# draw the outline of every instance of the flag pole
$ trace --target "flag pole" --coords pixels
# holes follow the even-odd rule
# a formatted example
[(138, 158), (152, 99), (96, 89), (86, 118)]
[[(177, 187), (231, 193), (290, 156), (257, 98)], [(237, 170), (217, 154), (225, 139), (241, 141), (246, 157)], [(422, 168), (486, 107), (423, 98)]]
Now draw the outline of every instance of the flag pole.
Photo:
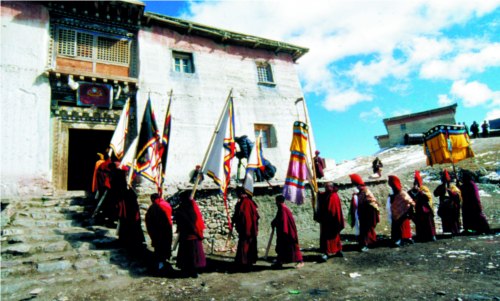
[(209, 145), (203, 159), (201, 167), (196, 178), (190, 198), (193, 199), (199, 183), (203, 169), (204, 169), (208, 158), (208, 156), (213, 146), (215, 139), (216, 136), (219, 131), (221, 124), (223, 118), (230, 100), (232, 99), (232, 93), (233, 89), (231, 88), (226, 100), (226, 102), (219, 118), (215, 129), (210, 141)]
[[(168, 117), (168, 115), (170, 111), (170, 107), (172, 102), (173, 90), (172, 88), (168, 94), (169, 96), (169, 100), (165, 117), (164, 126), (162, 133), (162, 140), (163, 138), (163, 134), (165, 130), (166, 121)], [(162, 195), (163, 191), (164, 175), (163, 170), (166, 170), (166, 162), (162, 162), (161, 180), (159, 189), (160, 191), (160, 196)], [(169, 146), (170, 142), (169, 140), (168, 143), (167, 147)], [(164, 152), (166, 151), (164, 150), (163, 150)], [(162, 165), (165, 164), (165, 166)], [(170, 137), (170, 132), (169, 135)]]
[[(308, 129), (309, 137), (308, 136), (309, 155), (309, 159), (311, 163), (312, 174), (313, 176), (311, 183), (313, 193), (312, 200), (312, 204), (313, 210), (315, 213), (316, 209), (316, 195), (318, 191), (317, 179), (316, 172), (314, 165), (314, 161), (312, 155), (312, 147), (311, 140), (310, 129)], [(305, 118), (305, 122), (308, 126), (310, 128), (308, 117), (308, 111), (306, 106), (304, 97), (300, 97), (295, 101), (295, 105), (296, 104), (301, 101), (302, 101)]]

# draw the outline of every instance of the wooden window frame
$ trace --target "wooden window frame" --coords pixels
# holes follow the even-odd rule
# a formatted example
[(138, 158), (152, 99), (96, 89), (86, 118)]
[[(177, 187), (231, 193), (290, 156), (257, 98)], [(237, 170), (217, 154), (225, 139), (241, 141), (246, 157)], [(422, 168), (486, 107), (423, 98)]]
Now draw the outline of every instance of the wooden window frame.
[(271, 66), (272, 65), (267, 62), (258, 61), (257, 63), (256, 61), (257, 76), (258, 84), (274, 86), (275, 84), (273, 71)]
[[(176, 72), (186, 74), (191, 74), (195, 73), (194, 61), (192, 53), (177, 51), (173, 50), (172, 53), (172, 68), (174, 72)], [(180, 64), (178, 64), (176, 60), (180, 60)], [(188, 70), (186, 72), (186, 66)]]
[[(132, 40), (128, 38), (109, 35), (72, 28), (60, 26), (56, 29), (57, 36), (56, 57), (62, 57), (95, 63), (101, 63), (120, 66), (130, 67), (131, 63), (131, 54)], [(106, 51), (102, 51), (103, 47), (99, 44), (101, 40), (115, 41), (115, 45), (110, 45), (111, 50)], [(68, 33), (73, 31), (73, 45), (71, 46), (71, 41), (63, 41), (62, 32), (66, 31), (68, 32), (65, 36), (72, 36)], [(91, 55), (81, 55), (82, 52), (88, 53), (88, 49), (84, 48), (90, 48)], [(116, 45), (118, 45), (118, 53), (107, 53), (110, 51), (117, 52)], [(92, 44), (90, 45), (88, 36), (91, 36)], [(73, 51), (69, 51), (69, 47), (73, 46)], [(79, 44), (80, 40), (88, 42)], [(109, 57), (110, 59), (103, 58), (103, 55)], [(66, 46), (62, 42), (66, 42)]]
[(277, 147), (277, 142), (275, 137), (275, 133), (274, 126), (271, 124), (265, 124), (262, 123), (258, 124), (254, 124), (254, 132), (256, 139), (259, 135), (261, 130), (263, 134), (262, 145), (263, 148), (273, 148)]

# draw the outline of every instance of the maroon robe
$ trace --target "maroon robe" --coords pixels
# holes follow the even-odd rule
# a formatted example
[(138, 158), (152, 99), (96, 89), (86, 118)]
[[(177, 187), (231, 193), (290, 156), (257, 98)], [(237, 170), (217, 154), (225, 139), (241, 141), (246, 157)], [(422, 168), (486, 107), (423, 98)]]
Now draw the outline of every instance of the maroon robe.
[(248, 266), (256, 263), (258, 255), (257, 248), (258, 222), (259, 216), (256, 203), (245, 195), (242, 195), (235, 209), (232, 222), (235, 226), (239, 237), (236, 256), (235, 259), (235, 263), (239, 265)]
[(155, 255), (159, 261), (164, 261), (170, 259), (171, 255), (172, 231), (172, 209), (169, 203), (161, 198), (157, 198), (154, 202), (148, 209), (145, 216), (146, 227), (151, 240)]
[(365, 246), (373, 245), (376, 241), (376, 235), (375, 226), (380, 222), (379, 213), (379, 207), (377, 201), (373, 195), (366, 186), (362, 186), (361, 190), (358, 194), (358, 209), (359, 231), (360, 233), (358, 238), (360, 245)]
[(464, 230), (471, 230), (475, 231), (479, 233), (488, 233), (490, 229), (487, 219), (483, 212), (478, 189), (477, 185), (470, 179), (464, 179), (464, 183), (460, 187), (462, 194), (462, 201), (463, 199), (462, 210), (463, 226)]
[(203, 237), (204, 223), (198, 206), (194, 199), (183, 199), (176, 212), (177, 231), (179, 236), (179, 249), (178, 249), (176, 265), (179, 269), (189, 273), (194, 273), (197, 268), (202, 268), (206, 266), (206, 259), (202, 243)]
[(450, 232), (453, 234), (459, 234), (460, 230), (460, 212), (461, 194), (456, 187), (447, 188), (445, 184), (441, 184), (436, 188), (434, 192), (434, 196), (438, 196), (440, 201), (439, 203), (438, 214), (442, 220), (442, 232)]
[(389, 196), (390, 198), (392, 219), (391, 228), (391, 238), (395, 243), (402, 239), (407, 240), (412, 239), (412, 235), (409, 212), (411, 207), (415, 205), (415, 204), (411, 197), (407, 193), (406, 191), (398, 190), (396, 189), (393, 194)]
[(320, 224), (320, 252), (328, 255), (332, 255), (342, 251), (342, 246), (340, 236), (340, 232), (344, 229), (345, 225), (344, 220), (340, 198), (337, 193), (338, 188), (334, 186), (332, 191), (326, 191), (320, 195), (318, 199), (317, 220)]
[(141, 221), (139, 207), (137, 200), (137, 196), (132, 189), (128, 189), (123, 192), (122, 197), (118, 202), (118, 215), (119, 219), (118, 234), (119, 241), (126, 246), (132, 248), (138, 248), (142, 247), (145, 240), (141, 225)]
[(280, 263), (300, 262), (304, 261), (301, 253), (298, 239), (298, 235), (294, 218), (291, 211), (283, 202), (278, 205), (278, 210), (276, 216), (271, 224), (273, 228), (276, 228), (277, 239), (276, 248), (277, 258)]
[(433, 209), (431, 206), (431, 197), (430, 193), (425, 193), (420, 189), (416, 190), (412, 189), (407, 192), (412, 198), (415, 202), (415, 214), (413, 219), (415, 226), (416, 232), (416, 236), (419, 241), (430, 241), (434, 239), (436, 234), (434, 219), (434, 214)]

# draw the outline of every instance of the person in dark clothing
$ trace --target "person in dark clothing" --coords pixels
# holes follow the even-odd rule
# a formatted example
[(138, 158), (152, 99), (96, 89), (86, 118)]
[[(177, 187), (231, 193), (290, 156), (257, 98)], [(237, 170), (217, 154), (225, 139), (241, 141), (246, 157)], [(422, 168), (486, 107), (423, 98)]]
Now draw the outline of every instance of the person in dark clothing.
[(483, 138), (487, 138), (489, 135), (489, 125), (486, 120), (485, 120), (481, 126), (482, 130), (482, 136)]
[(438, 215), (442, 220), (442, 232), (450, 232), (454, 235), (459, 234), (460, 228), (460, 205), (462, 202), (462, 198), (460, 190), (451, 182), (452, 180), (447, 170), (444, 170), (441, 177), (442, 184), (439, 185), (434, 191), (434, 196), (439, 197)]
[(161, 198), (159, 194), (155, 193), (150, 196), (152, 204), (148, 209), (145, 216), (145, 221), (147, 230), (150, 237), (157, 263), (157, 270), (161, 271), (167, 266), (167, 262), (171, 256), (172, 232), (172, 208), (168, 202)]
[(479, 137), (478, 133), (479, 135), (479, 126), (476, 121), (473, 121), (472, 126), (471, 124), (470, 130), (472, 134), (472, 138), (477, 138)]
[(276, 229), (277, 240), (276, 241), (276, 249), (277, 257), (276, 261), (273, 265), (273, 267), (281, 267), (283, 263), (297, 262), (296, 268), (300, 268), (304, 265), (303, 260), (302, 253), (301, 253), (298, 239), (298, 235), (294, 218), (292, 213), (285, 203), (285, 199), (282, 195), (278, 195), (275, 200), (278, 209), (275, 217), (271, 223), (271, 227)]
[(462, 173), (462, 183), (459, 187), (460, 191), (461, 191), (463, 203), (462, 204), (462, 215), (463, 227), (465, 232), (472, 232), (480, 234), (483, 233), (490, 233), (490, 227), (483, 211), (478, 188), (475, 182), (473, 181), (471, 172), (465, 169)]
[(195, 184), (195, 182), (199, 174), (199, 179), (198, 184), (201, 184), (204, 179), (204, 176), (202, 172), (201, 174), (201, 167), (200, 165), (196, 165), (195, 169), (191, 172), (190, 181), (191, 184)]
[(243, 188), (239, 187), (237, 189), (237, 193), (239, 200), (236, 206), (232, 219), (232, 223), (235, 227), (239, 237), (238, 242), (235, 260), (236, 265), (241, 269), (248, 270), (257, 261), (258, 255), (257, 247), (258, 225), (259, 216), (257, 204), (246, 194)]
[(414, 187), (407, 192), (415, 202), (415, 214), (413, 218), (416, 230), (416, 236), (417, 240), (422, 242), (429, 241), (436, 241), (436, 232), (435, 228), (432, 195), (428, 187), (423, 185), (423, 181), (418, 170), (416, 170), (414, 177)]
[(141, 227), (141, 221), (139, 207), (137, 199), (137, 195), (132, 188), (125, 188), (118, 201), (118, 216), (119, 220), (118, 229), (118, 238), (120, 243), (133, 251), (141, 251), (144, 247), (145, 240), (142, 228)]
[(382, 169), (383, 165), (381, 161), (377, 156), (372, 163), (372, 165), (373, 173), (379, 175), (377, 176), (381, 177)]
[(175, 212), (177, 226), (177, 230), (179, 238), (179, 249), (178, 249), (176, 265), (186, 276), (194, 277), (194, 278), (198, 277), (198, 270), (206, 266), (206, 259), (203, 247), (202, 241), (204, 237), (203, 233), (205, 226), (200, 210), (195, 200), (190, 197), (191, 191), (187, 190), (180, 194), (180, 204)]
[(314, 160), (314, 166), (317, 178), (320, 179), (324, 177), (324, 169), (326, 169), (326, 163), (324, 158), (319, 157), (320, 151), (316, 150)]

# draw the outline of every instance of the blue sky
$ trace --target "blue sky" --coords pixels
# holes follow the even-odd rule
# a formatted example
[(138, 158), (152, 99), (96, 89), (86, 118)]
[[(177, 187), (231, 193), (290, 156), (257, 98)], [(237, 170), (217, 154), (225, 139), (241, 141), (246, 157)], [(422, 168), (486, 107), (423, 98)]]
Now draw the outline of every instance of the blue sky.
[(375, 1), (341, 0), (322, 0), (304, 1), (292, 0), (232, 1), (146, 1), (146, 10), (189, 20), (212, 26), (286, 42), (309, 48), (310, 52), (298, 60), (297, 69), (306, 98), (317, 147), (325, 157), (340, 161), (373, 154), (379, 150), (374, 136), (387, 134), (382, 119), (458, 103), (456, 119), (469, 125), (473, 122), (500, 118), (500, 0), (471, 1), (467, 0)]

